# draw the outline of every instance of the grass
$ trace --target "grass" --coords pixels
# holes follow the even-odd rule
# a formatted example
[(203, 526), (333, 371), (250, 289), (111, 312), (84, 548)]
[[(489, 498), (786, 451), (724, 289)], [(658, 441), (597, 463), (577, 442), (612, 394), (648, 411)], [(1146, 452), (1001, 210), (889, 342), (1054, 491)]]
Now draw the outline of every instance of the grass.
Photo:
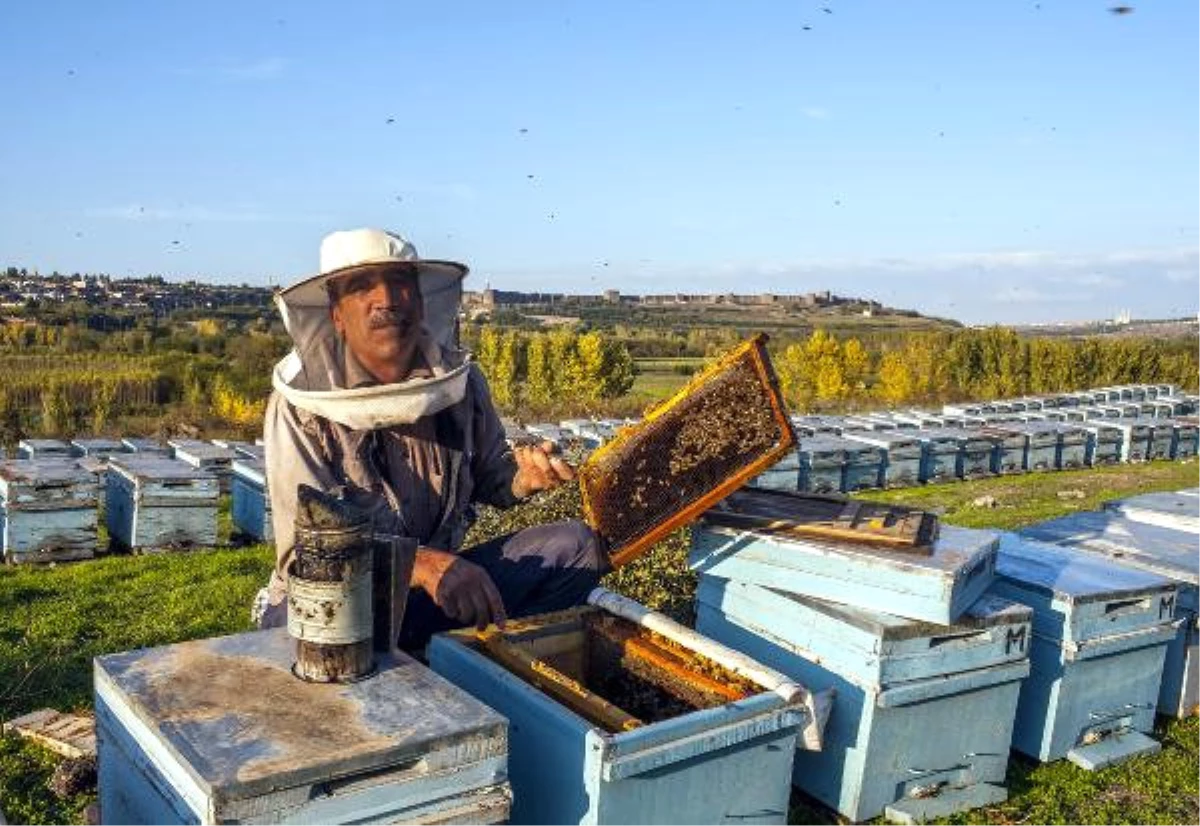
[[(249, 630), (248, 607), (255, 591), (265, 582), (273, 560), (270, 547), (258, 545), (240, 549), (213, 549), (182, 554), (106, 557), (82, 563), (0, 570), (0, 716), (7, 718), (47, 706), (65, 710), (87, 710), (92, 705), (91, 660), (97, 655)], [(1163, 742), (1163, 753), (1090, 774), (1063, 761), (1042, 766), (1014, 757), (1009, 770), (1010, 799), (1003, 805), (959, 815), (951, 823), (1193, 823), (1197, 821), (1197, 720), (1163, 722), (1156, 737)], [(1013, 528), (1079, 510), (1097, 508), (1107, 499), (1155, 490), (1173, 490), (1197, 485), (1197, 463), (1193, 461), (999, 478), (917, 488), (865, 492), (865, 498), (904, 503), (941, 512), (945, 522), (967, 526)], [(14, 736), (0, 736), (0, 806), (11, 823), (78, 823), (88, 795), (58, 801), (44, 785), (60, 758)], [(696, 580), (685, 564), (688, 536), (685, 528), (657, 546), (643, 558), (609, 575), (605, 585), (688, 622)], [(567, 487), (506, 513), (485, 509), (468, 541), (579, 513), (578, 489)], [(790, 822), (838, 823), (833, 813), (797, 794)], [(972, 505), (983, 495), (995, 498), (995, 508)], [(1081, 491), (1084, 498), (1060, 498), (1059, 491)]]

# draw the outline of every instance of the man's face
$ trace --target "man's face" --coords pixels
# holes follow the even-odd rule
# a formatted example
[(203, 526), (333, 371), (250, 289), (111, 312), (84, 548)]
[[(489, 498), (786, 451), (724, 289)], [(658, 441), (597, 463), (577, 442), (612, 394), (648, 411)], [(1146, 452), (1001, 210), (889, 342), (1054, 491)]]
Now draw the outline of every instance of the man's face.
[(386, 269), (370, 269), (348, 274), (330, 282), (333, 323), (359, 361), (381, 382), (392, 383), (404, 379), (416, 365), (419, 326), (423, 319), (423, 306), (415, 268), (400, 266)]

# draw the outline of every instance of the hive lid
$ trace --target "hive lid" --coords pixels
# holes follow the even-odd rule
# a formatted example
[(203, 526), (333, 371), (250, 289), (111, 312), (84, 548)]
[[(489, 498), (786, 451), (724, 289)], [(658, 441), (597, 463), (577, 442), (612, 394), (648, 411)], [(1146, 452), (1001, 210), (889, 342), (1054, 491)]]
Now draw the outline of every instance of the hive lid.
[(98, 657), (95, 662), (96, 693), (111, 707), (127, 709), (147, 728), (149, 735), (185, 763), (188, 773), (209, 797), (218, 796), (225, 802), (374, 772), (408, 762), (415, 764), (429, 753), (465, 743), (463, 762), (506, 753), (505, 719), (402, 652), (380, 662), (376, 674), (353, 684), (309, 683), (292, 676), (296, 642), (282, 629), (274, 629)]
[(109, 467), (116, 470), (133, 479), (192, 480), (201, 480), (216, 479), (215, 475), (209, 470), (195, 467), (183, 461), (159, 455), (134, 453), (127, 455), (115, 456), (110, 459)]
[(765, 347), (767, 336), (758, 335), (731, 351), (701, 373), (671, 399), (651, 411), (640, 423), (621, 429), (612, 440), (593, 452), (578, 471), (585, 520), (608, 542), (613, 565), (621, 565), (643, 554), (649, 547), (785, 456), (794, 447), (795, 439)]
[(1173, 589), (1174, 584), (1172, 580), (1151, 572), (1114, 564), (1104, 557), (1082, 551), (1066, 545), (1053, 545), (1028, 539), (1012, 533), (1003, 533), (995, 567), (997, 575), (1026, 588), (1046, 592), (1066, 602), (1079, 603), (1108, 600), (1135, 594)]
[(1054, 544), (1072, 546), (1086, 551), (1105, 555), (1121, 563), (1195, 585), (1200, 583), (1200, 557), (1197, 553), (1197, 537), (1192, 533), (1135, 521), (1108, 511), (1090, 511), (1077, 513), (1023, 528), (1019, 532), (1022, 536)]
[(1171, 529), (1200, 532), (1200, 500), (1194, 488), (1182, 491), (1151, 493), (1138, 495), (1104, 503), (1105, 509), (1112, 511), (1134, 521), (1154, 524)]

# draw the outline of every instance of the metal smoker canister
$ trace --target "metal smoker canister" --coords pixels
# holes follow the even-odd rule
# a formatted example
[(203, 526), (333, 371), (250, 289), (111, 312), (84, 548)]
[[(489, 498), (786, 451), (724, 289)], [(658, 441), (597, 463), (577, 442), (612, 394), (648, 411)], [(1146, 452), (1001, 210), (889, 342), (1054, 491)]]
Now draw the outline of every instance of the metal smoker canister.
[(351, 682), (367, 676), (374, 670), (373, 649), (372, 571), (373, 557), (372, 526), (368, 516), (347, 503), (302, 485), (298, 493), (294, 556), (288, 571), (288, 631), (297, 641), (295, 674), (302, 679), (315, 682)]

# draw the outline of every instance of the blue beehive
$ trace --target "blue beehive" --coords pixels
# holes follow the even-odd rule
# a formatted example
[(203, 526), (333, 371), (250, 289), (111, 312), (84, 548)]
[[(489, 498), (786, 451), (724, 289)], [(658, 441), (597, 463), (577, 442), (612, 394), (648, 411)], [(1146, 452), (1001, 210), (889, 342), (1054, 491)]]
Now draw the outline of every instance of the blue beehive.
[[(764, 688), (734, 701), (694, 706), (679, 699), (664, 720), (642, 715), (643, 724), (617, 727), (583, 715), (617, 697), (604, 694), (612, 686), (633, 685), (643, 698), (679, 681), (680, 667), (639, 657), (636, 671), (606, 634), (636, 632), (639, 626), (591, 606), (509, 623), (503, 635), (507, 648), (530, 662), (523, 672), (498, 657), (470, 630), (434, 636), (429, 649), (430, 667), (510, 720), (510, 769), (514, 823), (784, 823), (787, 815), (792, 757), (801, 729), (810, 729), (812, 720), (801, 703)], [(585, 705), (570, 707), (542, 689), (548, 686), (568, 691)]]
[(1200, 442), (1200, 433), (1195, 419), (1177, 418), (1171, 420), (1174, 426), (1175, 434), (1172, 450), (1171, 457), (1180, 460), (1196, 456)]
[(790, 591), (872, 610), (886, 607), (889, 613), (942, 624), (954, 623), (985, 590), (992, 580), (998, 536), (992, 532), (943, 525), (930, 554), (881, 549), (850, 542), (795, 537), (714, 525), (702, 519), (693, 529), (689, 566), (700, 574), (773, 587), (785, 587)]
[(232, 524), (236, 530), (260, 542), (273, 542), (272, 516), (264, 462), (258, 459), (244, 458), (232, 462), (230, 511)]
[(818, 493), (837, 493), (841, 491), (845, 462), (845, 448), (842, 440), (829, 434), (798, 439), (797, 453), (799, 458), (799, 491)]
[(164, 445), (154, 439), (143, 437), (126, 437), (121, 440), (127, 451), (132, 453), (167, 457), (171, 456), (173, 450), (170, 446)]
[(798, 451), (792, 450), (774, 464), (746, 483), (754, 487), (791, 491), (799, 491), (800, 477), (800, 457)]
[(993, 439), (995, 445), (994, 449), (992, 471), (998, 474), (1024, 473), (1026, 469), (1026, 456), (1028, 449), (1029, 435), (1026, 431), (1005, 425), (984, 427), (981, 432)]
[(921, 474), (922, 460), (922, 443), (916, 429), (895, 429), (891, 430), (860, 431), (850, 430), (844, 431), (843, 436), (852, 441), (858, 441), (878, 449), (882, 452), (881, 468), (876, 486), (883, 487), (912, 486), (919, 483)]
[(1147, 460), (1166, 460), (1172, 458), (1172, 450), (1175, 443), (1176, 430), (1171, 420), (1159, 419), (1151, 419), (1146, 422), (1149, 431), (1147, 453)]
[(64, 459), (73, 457), (75, 452), (70, 443), (57, 439), (41, 439), (32, 438), (19, 440), (17, 458), (30, 459)]
[(1103, 558), (1063, 546), (1053, 546), (1006, 533), (1002, 538), (993, 593), (1034, 608), (1031, 674), (1022, 689), (1013, 736), (1013, 747), (1044, 762), (1065, 757), (1085, 769), (1096, 769), (1139, 754), (1158, 752), (1160, 744), (1145, 735), (1153, 727), (1166, 647), (1175, 634), (1172, 618), (1175, 602), (1175, 584), (1162, 576), (1119, 566)]
[(193, 467), (213, 474), (218, 480), (221, 494), (230, 492), (232, 473), (231, 469), (232, 461), (240, 456), (234, 449), (196, 440), (175, 439), (169, 442), (173, 446), (175, 459), (184, 462)]
[(1090, 419), (1078, 425), (1086, 433), (1085, 464), (1092, 467), (1121, 462), (1121, 447), (1123, 439), (1123, 431), (1099, 419)]
[(697, 594), (697, 629), (818, 690), (833, 688), (837, 693), (820, 752), (796, 752), (793, 783), (855, 822), (884, 814), (911, 823), (1001, 801), (1007, 796), (1003, 786), (1020, 680), (1028, 674), (1029, 608), (986, 595), (952, 626), (937, 625), (796, 595), (784, 591), (801, 578), (780, 580), (780, 588), (767, 588), (702, 575)]
[(405, 655), (380, 656), (374, 674), (350, 684), (304, 682), (292, 674), (296, 643), (283, 628), (97, 657), (94, 668), (100, 810), (105, 823), (224, 823), (501, 822), (508, 819), (509, 795), (506, 779), (506, 724), (502, 717)]
[(848, 439), (844, 437), (839, 437), (845, 453), (841, 492), (850, 492), (879, 487), (884, 458), (884, 450), (876, 446)]
[(1173, 613), (1179, 623), (1174, 637), (1167, 648), (1158, 703), (1159, 713), (1181, 717), (1196, 714), (1200, 695), (1200, 636), (1198, 632), (1198, 605), (1200, 593), (1200, 561), (1195, 534), (1125, 518), (1115, 513), (1106, 511), (1077, 513), (1024, 528), (1019, 532), (1028, 538), (1066, 546), (1107, 557), (1116, 563), (1163, 576), (1175, 582), (1178, 589)]
[(961, 428), (930, 427), (921, 429), (916, 434), (922, 444), (922, 468), (920, 478), (922, 482), (939, 482), (953, 480), (959, 478), (959, 470), (962, 445), (962, 432)]
[(1150, 426), (1144, 422), (1126, 418), (1111, 420), (1112, 425), (1120, 430), (1122, 434), (1121, 451), (1121, 462), (1139, 462), (1146, 461), (1149, 451)]

